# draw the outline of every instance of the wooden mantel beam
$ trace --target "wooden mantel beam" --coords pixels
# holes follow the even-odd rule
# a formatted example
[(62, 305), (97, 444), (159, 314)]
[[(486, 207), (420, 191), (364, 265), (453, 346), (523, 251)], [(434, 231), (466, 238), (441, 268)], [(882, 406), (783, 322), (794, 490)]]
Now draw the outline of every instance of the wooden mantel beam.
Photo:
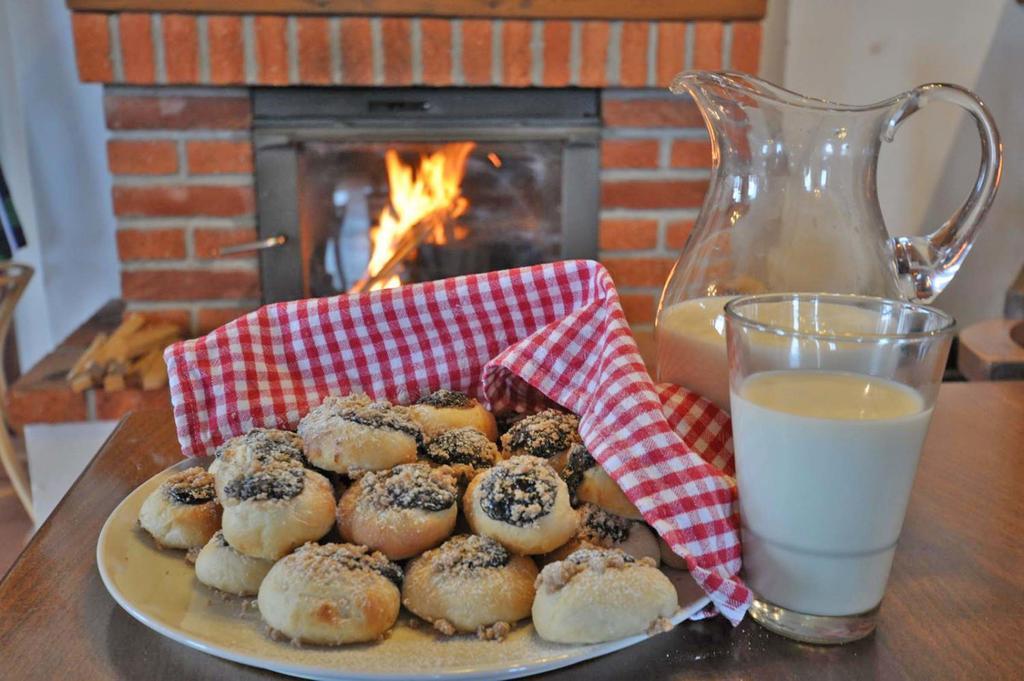
[(616, 0), (67, 0), (68, 8), (78, 11), (114, 12), (183, 12), (194, 13), (389, 15), (539, 19), (673, 20), (753, 20), (763, 18), (768, 0)]

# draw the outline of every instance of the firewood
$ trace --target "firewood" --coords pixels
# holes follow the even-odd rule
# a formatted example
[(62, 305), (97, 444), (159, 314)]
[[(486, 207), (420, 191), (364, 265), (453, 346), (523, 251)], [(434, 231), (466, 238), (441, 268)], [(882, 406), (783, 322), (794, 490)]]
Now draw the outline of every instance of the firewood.
[(162, 355), (166, 346), (182, 338), (184, 332), (177, 326), (167, 322), (147, 322), (143, 316), (130, 313), (110, 336), (103, 333), (97, 335), (66, 376), (73, 391), (81, 392), (94, 387), (101, 386), (108, 391), (124, 390), (128, 385), (137, 386), (147, 390), (159, 388), (167, 384), (168, 378)]
[(94, 359), (108, 339), (107, 333), (102, 333), (97, 334), (87, 348), (75, 363), (69, 372), (67, 378), (74, 392), (79, 393), (91, 387), (97, 378), (96, 374), (88, 369), (90, 364), (94, 363)]

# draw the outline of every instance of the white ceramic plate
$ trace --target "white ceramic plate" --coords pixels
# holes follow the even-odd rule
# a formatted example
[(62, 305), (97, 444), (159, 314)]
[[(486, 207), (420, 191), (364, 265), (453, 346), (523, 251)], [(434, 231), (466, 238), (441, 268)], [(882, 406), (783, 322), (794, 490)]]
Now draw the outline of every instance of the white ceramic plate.
[[(121, 607), (146, 626), (178, 642), (214, 656), (292, 676), (316, 680), (395, 681), (402, 679), (512, 679), (548, 671), (617, 651), (645, 640), (648, 635), (639, 635), (613, 642), (591, 645), (561, 645), (540, 640), (529, 623), (517, 626), (504, 642), (482, 641), (473, 636), (442, 637), (427, 625), (415, 628), (408, 623), (415, 618), (404, 610), (391, 634), (381, 642), (340, 647), (297, 647), (267, 638), (256, 607), (246, 608), (247, 599), (224, 596), (198, 582), (182, 551), (158, 550), (148, 535), (137, 526), (138, 511), (146, 497), (168, 476), (191, 465), (208, 461), (183, 461), (149, 480), (130, 494), (111, 514), (98, 537), (97, 558), (100, 575), (108, 591)], [(672, 622), (679, 623), (703, 608), (710, 601), (685, 572), (665, 570), (678, 588), (681, 608)]]

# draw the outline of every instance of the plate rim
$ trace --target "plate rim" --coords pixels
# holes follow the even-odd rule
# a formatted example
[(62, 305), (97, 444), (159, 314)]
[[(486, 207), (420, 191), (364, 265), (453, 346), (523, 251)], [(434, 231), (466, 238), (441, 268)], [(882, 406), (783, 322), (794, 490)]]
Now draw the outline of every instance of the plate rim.
[[(208, 456), (182, 460), (148, 478), (136, 487), (118, 503), (105, 520), (97, 539), (96, 548), (96, 564), (102, 582), (108, 593), (119, 606), (137, 621), (164, 637), (197, 651), (225, 660), (298, 678), (361, 681), (405, 681), (412, 678), (442, 681), (474, 681), (478, 679), (514, 679), (544, 673), (608, 655), (653, 637), (644, 633), (609, 642), (590, 644), (582, 650), (557, 654), (538, 663), (525, 665), (482, 667), (441, 672), (427, 672), (413, 676), (403, 673), (355, 673), (342, 669), (311, 665), (300, 665), (276, 660), (272, 657), (254, 656), (235, 652), (228, 648), (207, 643), (149, 616), (137, 608), (115, 585), (102, 551), (110, 534), (113, 520), (127, 503), (147, 484), (180, 468), (192, 465), (207, 465), (214, 457)], [(701, 598), (687, 604), (674, 614), (671, 620), (674, 626), (706, 607), (712, 600), (705, 593)], [(586, 654), (594, 647), (600, 647), (601, 651), (594, 654)]]

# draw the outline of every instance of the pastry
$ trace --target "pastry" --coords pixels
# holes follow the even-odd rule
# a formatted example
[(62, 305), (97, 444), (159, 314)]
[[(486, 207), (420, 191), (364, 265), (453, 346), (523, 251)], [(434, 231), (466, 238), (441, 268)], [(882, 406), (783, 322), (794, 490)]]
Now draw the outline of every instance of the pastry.
[(497, 424), (494, 416), (476, 400), (461, 392), (443, 389), (423, 396), (408, 408), (409, 415), (420, 425), (426, 436), (431, 437), (448, 430), (464, 427), (472, 427), (484, 434), (493, 442), (497, 439)]
[(558, 472), (565, 466), (569, 452), (573, 445), (582, 442), (578, 433), (579, 421), (575, 415), (553, 409), (547, 409), (538, 413), (526, 417), (515, 423), (501, 438), (502, 453), (506, 458), (521, 455), (540, 457), (547, 460)]
[(229, 544), (241, 553), (252, 557), (276, 560), (308, 541), (321, 539), (334, 525), (335, 505), (332, 486), (324, 476), (305, 468), (297, 461), (289, 459), (273, 459), (267, 462), (253, 461), (223, 486), (223, 527), (224, 535)]
[(462, 427), (441, 433), (427, 442), (422, 459), (435, 466), (446, 466), (459, 478), (460, 482), (468, 482), (480, 471), (493, 466), (499, 459), (499, 453), (495, 444), (479, 431), (471, 427)]
[(574, 504), (587, 502), (592, 503), (616, 515), (635, 520), (642, 520), (643, 516), (616, 483), (593, 458), (584, 445), (578, 444), (573, 447), (569, 454), (567, 463), (562, 475), (569, 487)]
[(619, 549), (635, 558), (651, 558), (657, 564), (660, 559), (660, 553), (657, 536), (644, 523), (628, 519), (611, 513), (593, 504), (585, 503), (579, 508), (580, 524), (578, 532), (570, 541), (544, 557), (545, 562), (563, 559), (578, 549), (587, 546), (599, 548), (612, 548)]
[(584, 548), (573, 553), (564, 560), (545, 566), (537, 580), (537, 592), (532, 608), (533, 623), (536, 631), (545, 640), (562, 643), (588, 644), (616, 640), (643, 632), (654, 633), (672, 628), (669, 618), (679, 609), (676, 589), (650, 558), (636, 559), (619, 550)]
[(294, 432), (274, 429), (254, 429), (243, 435), (232, 438), (215, 449), (215, 459), (210, 465), (209, 469), (216, 479), (217, 497), (223, 501), (223, 486), (254, 462), (268, 462), (274, 459), (287, 459), (297, 461), (303, 465), (307, 463), (303, 453), (303, 444), (301, 438)]
[(218, 529), (221, 523), (221, 509), (216, 500), (213, 477), (203, 468), (195, 466), (173, 475), (150, 494), (141, 507), (139, 515), (139, 524), (152, 536), (160, 547), (186, 549), (203, 546)]
[(258, 596), (258, 605), (263, 620), (275, 632), (296, 642), (325, 645), (334, 645), (379, 640), (395, 623), (400, 607), (401, 568), (378, 552), (371, 552), (365, 547), (348, 544), (319, 544), (309, 543), (275, 563), (260, 585)]
[(327, 396), (322, 404), (309, 412), (299, 423), (298, 432), (304, 441), (306, 457), (313, 466), (338, 473), (351, 474), (371, 470), (383, 470), (402, 463), (410, 463), (415, 461), (424, 441), (422, 430), (405, 412), (384, 401), (374, 402), (364, 395), (352, 395), (345, 397)]
[(513, 555), (494, 539), (476, 535), (460, 535), (451, 538), (438, 548), (428, 551), (408, 563), (402, 591), (403, 603), (413, 613), (430, 622), (439, 630), (449, 635), (459, 632), (476, 632), (484, 638), (503, 638), (514, 622), (529, 616), (535, 592), (534, 583), (538, 573), (536, 566), (530, 557)]
[(463, 499), (465, 515), (473, 532), (496, 539), (512, 552), (520, 554), (541, 554), (549, 552), (568, 541), (577, 531), (578, 515), (570, 506), (568, 488), (544, 459), (530, 456), (516, 456), (480, 473), (469, 484)]
[(432, 468), (426, 463), (401, 464), (389, 470), (368, 472), (355, 481), (342, 496), (337, 509), (338, 531), (346, 541), (367, 546), (382, 553), (392, 560), (399, 560), (411, 557), (439, 544), (453, 533), (458, 513), (458, 490), (456, 478), (444, 468)]
[(218, 590), (241, 596), (252, 596), (257, 594), (260, 584), (273, 565), (274, 561), (247, 556), (238, 552), (227, 543), (222, 531), (217, 531), (200, 552), (195, 562), (195, 571), (197, 579), (202, 583)]
[(674, 552), (665, 540), (659, 536), (658, 541), (661, 560), (666, 566), (680, 570), (689, 570), (688, 565), (685, 559)]

